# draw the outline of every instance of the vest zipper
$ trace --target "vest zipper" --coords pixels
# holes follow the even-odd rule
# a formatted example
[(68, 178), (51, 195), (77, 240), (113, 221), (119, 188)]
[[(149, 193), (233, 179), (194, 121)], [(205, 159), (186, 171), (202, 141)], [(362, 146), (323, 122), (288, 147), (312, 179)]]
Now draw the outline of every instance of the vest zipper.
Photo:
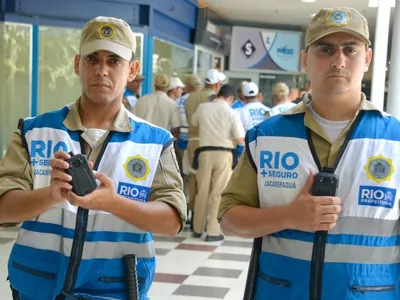
[(351, 291), (354, 292), (358, 292), (362, 294), (366, 294), (366, 292), (379, 292), (390, 291), (395, 290), (395, 285), (376, 286), (364, 286), (354, 285), (356, 286), (351, 286)]
[[(75, 232), (68, 266), (66, 276), (64, 282), (64, 286), (61, 292), (57, 297), (56, 300), (63, 299), (66, 297), (70, 298), (70, 294), (74, 287), (75, 287), (82, 258), (83, 250), (87, 229), (88, 218), (89, 210), (84, 208), (78, 207), (75, 226)], [(114, 133), (115, 132), (110, 132), (107, 137), (102, 147), (94, 165), (93, 170), (97, 170), (108, 144)], [(85, 142), (81, 136), (80, 137), (81, 154), (85, 154)]]

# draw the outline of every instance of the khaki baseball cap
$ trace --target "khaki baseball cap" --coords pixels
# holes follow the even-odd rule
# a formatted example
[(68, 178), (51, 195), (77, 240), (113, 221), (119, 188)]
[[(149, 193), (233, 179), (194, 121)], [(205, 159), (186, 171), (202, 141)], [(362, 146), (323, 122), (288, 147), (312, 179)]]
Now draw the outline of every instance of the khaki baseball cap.
[(307, 48), (321, 38), (331, 34), (340, 32), (347, 33), (356, 37), (365, 42), (368, 46), (372, 43), (369, 40), (369, 34), (368, 23), (365, 17), (356, 10), (352, 8), (342, 7), (343, 8), (329, 8), (321, 9), (312, 19), (307, 29), (305, 40), (306, 49)]
[(167, 88), (169, 85), (169, 79), (167, 75), (163, 74), (158, 74), (155, 76), (154, 85), (157, 87), (163, 88)]
[(200, 88), (201, 86), (201, 80), (199, 76), (196, 75), (192, 75), (188, 77), (186, 81), (186, 85), (191, 87), (194, 88)]
[(129, 62), (136, 50), (136, 38), (129, 25), (123, 20), (110, 17), (99, 16), (88, 22), (82, 30), (80, 44), (80, 55), (87, 55), (100, 50), (106, 50), (114, 53)]
[(288, 96), (290, 91), (288, 85), (282, 82), (280, 82), (275, 85), (273, 89), (273, 95), (281, 96), (285, 95)]

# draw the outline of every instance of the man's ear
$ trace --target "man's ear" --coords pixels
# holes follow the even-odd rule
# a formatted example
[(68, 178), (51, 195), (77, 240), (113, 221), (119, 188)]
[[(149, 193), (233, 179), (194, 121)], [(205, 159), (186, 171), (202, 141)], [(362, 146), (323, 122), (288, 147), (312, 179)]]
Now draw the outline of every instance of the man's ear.
[(74, 62), (74, 70), (75, 74), (79, 76), (79, 67), (80, 55), (75, 55)]
[(365, 69), (364, 72), (367, 72), (369, 68), (372, 58), (373, 57), (372, 50), (371, 48), (367, 48), (366, 53)]
[(305, 72), (309, 71), (308, 70), (307, 59), (307, 52), (306, 50), (302, 50), (301, 53), (301, 64)]
[(131, 62), (130, 61), (129, 66), (130, 70), (129, 71), (128, 82), (130, 82), (134, 80), (139, 70), (140, 66), (140, 65), (139, 61), (136, 60)]

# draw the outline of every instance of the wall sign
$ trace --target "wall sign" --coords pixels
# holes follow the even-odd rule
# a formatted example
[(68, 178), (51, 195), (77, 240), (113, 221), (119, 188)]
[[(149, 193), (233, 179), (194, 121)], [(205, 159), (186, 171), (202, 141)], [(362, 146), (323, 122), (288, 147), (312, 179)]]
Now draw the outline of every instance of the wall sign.
[(230, 58), (230, 70), (234, 71), (247, 70), (257, 70), (261, 72), (270, 71), (293, 72), (300, 72), (300, 54), (301, 40), (303, 35), (302, 32), (284, 31), (278, 31), (245, 27), (233, 26)]

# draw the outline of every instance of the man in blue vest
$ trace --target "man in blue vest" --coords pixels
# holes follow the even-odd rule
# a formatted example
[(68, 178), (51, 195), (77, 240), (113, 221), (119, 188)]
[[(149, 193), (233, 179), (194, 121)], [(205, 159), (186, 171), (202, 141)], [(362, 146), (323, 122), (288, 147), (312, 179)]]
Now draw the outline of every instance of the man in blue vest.
[[(400, 275), (399, 270), (400, 254), (398, 241), (400, 208), (399, 198), (400, 178), (400, 122), (372, 105), (361, 91), (361, 84), (364, 73), (368, 70), (372, 57), (367, 20), (359, 12), (351, 8), (321, 9), (313, 18), (306, 32), (305, 47), (301, 55), (302, 64), (311, 81), (311, 93), (306, 94), (302, 103), (285, 113), (271, 117), (249, 131), (246, 137), (246, 150), (222, 195), (219, 212), (223, 233), (250, 238), (260, 238), (260, 253), (250, 269), (250, 279), (254, 279), (246, 291), (247, 299), (295, 300), (302, 299), (345, 300), (362, 299), (397, 300), (400, 294)], [(314, 172), (322, 172), (336, 175), (339, 179), (337, 196), (314, 196), (310, 193), (315, 181)], [(325, 237), (326, 241), (320, 240), (314, 237)]]
[(123, 103), (126, 108), (130, 111), (133, 109), (137, 102), (142, 85), (142, 83), (145, 79), (141, 74), (137, 74), (134, 80), (130, 81), (127, 85), (123, 95)]
[[(134, 79), (139, 68), (139, 62), (134, 59), (136, 47), (135, 37), (128, 24), (121, 19), (97, 17), (86, 24), (81, 35), (80, 52), (75, 58), (75, 72), (80, 78), (82, 89), (81, 97), (77, 101), (58, 110), (19, 122), (19, 132), (14, 133), (6, 155), (0, 164), (0, 223), (23, 223), (17, 240), (12, 250), (8, 265), (9, 279), (14, 299), (26, 300), (75, 299), (127, 299), (128, 273), (132, 274), (130, 282), (138, 294), (136, 299), (145, 300), (154, 277), (155, 265), (155, 252), (152, 233), (173, 236), (183, 228), (186, 218), (186, 202), (182, 190), (182, 183), (173, 148), (173, 138), (169, 132), (145, 122), (128, 112), (121, 103), (126, 83)], [(67, 152), (84, 153), (93, 164), (95, 176), (99, 183), (97, 190), (80, 198), (72, 192), (71, 177), (64, 172), (69, 166), (65, 160), (71, 156)], [(131, 255), (133, 262), (128, 266), (124, 263), (126, 255)]]

